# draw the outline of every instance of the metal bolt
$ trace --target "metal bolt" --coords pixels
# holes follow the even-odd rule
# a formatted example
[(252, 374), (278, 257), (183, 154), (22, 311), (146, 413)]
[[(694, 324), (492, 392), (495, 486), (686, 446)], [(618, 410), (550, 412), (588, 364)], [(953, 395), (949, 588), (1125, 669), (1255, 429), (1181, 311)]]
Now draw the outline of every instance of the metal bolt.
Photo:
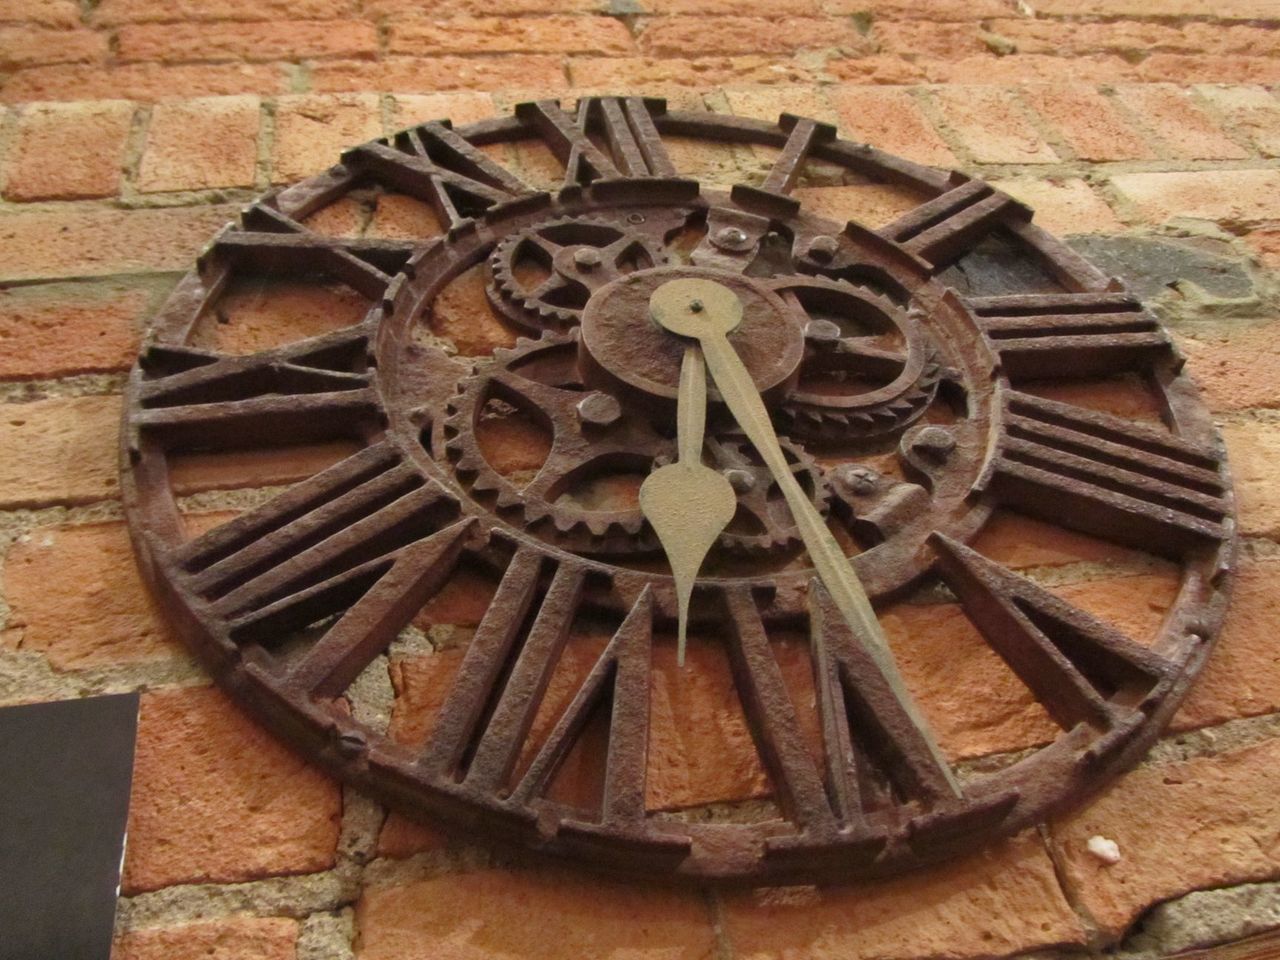
[(848, 465), (840, 468), (837, 472), (837, 480), (846, 486), (853, 494), (866, 495), (874, 493), (880, 476), (876, 471), (866, 467)]
[(821, 262), (829, 262), (835, 257), (839, 249), (839, 244), (837, 238), (827, 235), (819, 235), (809, 242), (806, 253), (811, 259)]
[(940, 426), (928, 426), (919, 431), (911, 441), (911, 446), (914, 451), (935, 461), (940, 463), (946, 460), (955, 448), (956, 440), (950, 430)]
[(751, 245), (751, 241), (747, 234), (741, 229), (736, 227), (724, 227), (715, 233), (712, 238), (713, 244), (722, 249), (733, 251), (743, 251)]
[(702, 301), (695, 299), (689, 303), (689, 310), (693, 313), (701, 313), (704, 308)]
[(835, 322), (821, 319), (815, 319), (808, 322), (805, 327), (804, 334), (806, 338), (815, 341), (827, 343), (839, 340), (841, 336), (841, 329)]
[(737, 493), (741, 494), (749, 492), (755, 487), (755, 476), (749, 471), (738, 468), (725, 469), (723, 474)]
[(583, 423), (598, 426), (607, 426), (617, 421), (623, 414), (618, 400), (609, 394), (598, 392), (592, 392), (577, 403), (576, 409), (580, 419)]
[(573, 255), (573, 262), (579, 269), (586, 270), (591, 270), (599, 266), (602, 262), (602, 258), (599, 250), (587, 247), (576, 250)]

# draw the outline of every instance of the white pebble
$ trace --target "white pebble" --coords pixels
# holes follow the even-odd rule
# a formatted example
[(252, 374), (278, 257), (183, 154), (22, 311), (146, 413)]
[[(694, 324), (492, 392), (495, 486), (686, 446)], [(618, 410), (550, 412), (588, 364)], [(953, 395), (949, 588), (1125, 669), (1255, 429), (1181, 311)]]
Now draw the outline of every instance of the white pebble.
[(1123, 859), (1118, 845), (1114, 840), (1098, 835), (1093, 835), (1087, 842), (1087, 850), (1105, 864), (1113, 865)]

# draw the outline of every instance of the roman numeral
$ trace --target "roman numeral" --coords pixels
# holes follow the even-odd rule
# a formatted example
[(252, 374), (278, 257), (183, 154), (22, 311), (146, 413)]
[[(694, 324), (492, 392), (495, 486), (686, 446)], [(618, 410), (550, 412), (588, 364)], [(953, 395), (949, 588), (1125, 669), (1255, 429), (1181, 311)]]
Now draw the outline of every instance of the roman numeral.
[[(566, 184), (586, 184), (595, 180), (621, 178), (623, 174), (609, 157), (592, 142), (585, 129), (592, 107), (591, 101), (584, 101), (579, 107), (579, 116), (577, 122), (563, 111), (556, 100), (545, 100), (518, 104), (515, 109), (516, 116), (540, 135), (565, 168)], [(623, 137), (622, 128), (615, 128), (614, 137)]]
[(392, 276), (401, 269), (414, 249), (411, 243), (396, 240), (335, 238), (318, 234), (272, 207), (259, 202), (242, 214), (242, 227), (227, 229), (215, 239), (210, 254), (201, 258), (202, 266), (210, 255), (222, 258), (235, 267), (270, 273), (320, 270), (351, 287), (365, 297), (376, 299), (382, 296)]
[(353, 148), (343, 154), (343, 163), (356, 172), (370, 176), (387, 185), (430, 203), (441, 222), (452, 228), (498, 204), (505, 203), (533, 192), (528, 186), (444, 123), (432, 122), (399, 133), (389, 141), (376, 141)]
[(1194, 547), (1221, 541), (1228, 535), (1226, 489), (1213, 451), (1152, 426), (1011, 390), (1003, 400), (1001, 436), (987, 471), (975, 488), (989, 487), (1002, 503), (1083, 532), (1175, 557)]
[(882, 236), (899, 244), (909, 252), (940, 268), (961, 255), (976, 242), (1004, 223), (1029, 220), (1030, 210), (981, 180), (961, 180), (948, 191), (910, 211), (897, 220), (877, 231)]
[(1173, 666), (1167, 659), (1130, 640), (1106, 624), (1048, 592), (1025, 577), (1013, 573), (955, 541), (936, 533), (932, 540), (938, 554), (940, 570), (970, 618), (989, 643), (1065, 730), (1083, 722), (1104, 728), (1112, 727), (1160, 682), (1172, 676)]
[(836, 128), (831, 125), (785, 113), (780, 116), (779, 126), (788, 135), (780, 153), (760, 187), (737, 185), (731, 191), (732, 199), (741, 206), (754, 212), (774, 216), (792, 216), (799, 210), (799, 202), (789, 196), (815, 146), (832, 141), (836, 138)]
[(810, 586), (811, 637), (814, 673), (824, 745), (830, 803), (841, 821), (847, 824), (860, 824), (866, 812), (889, 799), (880, 795), (887, 785), (892, 796), (904, 801), (916, 799), (928, 807), (953, 801), (961, 792), (949, 768), (940, 760), (929, 736), (919, 727), (878, 664), (853, 635), (825, 588), (816, 579)]
[(666, 108), (665, 101), (638, 97), (602, 97), (583, 100), (579, 108), (579, 126), (590, 132), (598, 132), (603, 136), (615, 166), (625, 177), (676, 177), (676, 172), (654, 123), (653, 113), (662, 114)]
[(262, 641), (345, 611), (345, 615), (304, 659), (297, 675), (313, 689), (332, 693), (342, 688), (394, 635), (446, 576), (469, 525), (465, 520), (441, 530), (441, 524), (456, 514), (456, 503), (440, 488), (424, 480), (413, 465), (403, 461), (394, 445), (386, 441), (363, 450), (277, 496), (261, 506), (175, 549), (170, 556), (182, 571), (183, 588), (202, 600), (209, 612), (227, 624), (230, 636), (236, 641)]
[(997, 354), (1006, 373), (1013, 379), (1080, 378), (1143, 369), (1155, 359), (1169, 353), (1172, 345), (1155, 318), (1128, 294), (1112, 292), (1067, 293), (971, 298), (959, 298), (951, 291), (947, 293), (971, 314)]
[(185, 347), (152, 345), (142, 359), (144, 377), (138, 389), (141, 412), (135, 421), (137, 430), (168, 445), (206, 449), (249, 446), (280, 441), (303, 442), (354, 435), (377, 412), (377, 398), (367, 365), (368, 331), (360, 325), (249, 356), (226, 356)]

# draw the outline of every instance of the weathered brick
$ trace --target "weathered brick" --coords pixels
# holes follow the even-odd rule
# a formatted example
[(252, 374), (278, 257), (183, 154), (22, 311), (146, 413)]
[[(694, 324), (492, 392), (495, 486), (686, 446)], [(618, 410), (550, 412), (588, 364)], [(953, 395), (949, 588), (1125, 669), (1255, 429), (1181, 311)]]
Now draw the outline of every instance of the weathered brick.
[(826, 14), (837, 15), (870, 14), (876, 21), (887, 20), (920, 19), (935, 21), (960, 21), (1005, 16), (1009, 13), (1009, 5), (1001, 0), (933, 0), (925, 5), (913, 0), (819, 0), (820, 6)]
[(1268, 226), (1262, 226), (1246, 234), (1245, 239), (1256, 255), (1258, 260), (1263, 266), (1273, 270), (1280, 270), (1280, 227)]
[(117, 938), (112, 954), (112, 960), (252, 960), (295, 960), (299, 925), (296, 920), (280, 917), (233, 916), (225, 918), (172, 927), (161, 927), (127, 932)]
[[(1051, 825), (1053, 843), (1071, 893), (1107, 935), (1117, 937), (1144, 909), (1156, 901), (1197, 889), (1280, 877), (1280, 853), (1276, 845), (1276, 826), (1280, 821), (1280, 739), (1218, 756), (1143, 767), (1120, 779), (1092, 804)], [(1118, 843), (1122, 860), (1107, 865), (1087, 851), (1087, 840), (1098, 834)]]
[(905, 20), (901, 21), (878, 22), (874, 25), (873, 36), (880, 41), (882, 50), (913, 59), (925, 58), (954, 59), (970, 55), (987, 53), (990, 48), (982, 41), (978, 24), (971, 22), (935, 22), (924, 20)]
[(850, 220), (855, 220), (865, 226), (876, 228), (886, 225), (928, 198), (922, 194), (904, 187), (888, 184), (860, 184), (834, 187), (801, 187), (794, 190), (794, 195), (808, 212), (823, 216), (842, 224)]
[(0, 23), (35, 23), (50, 27), (73, 28), (80, 24), (80, 12), (78, 4), (71, 0), (0, 0)]
[(1179, 344), (1188, 361), (1188, 371), (1199, 386), (1211, 410), (1219, 411), (1274, 407), (1280, 404), (1276, 389), (1277, 378), (1280, 373), (1280, 323), (1265, 323), (1257, 325), (1201, 330), (1194, 327), (1180, 331)]
[(989, 559), (1015, 570), (1039, 567), (1052, 567), (1075, 563), (1111, 564), (1139, 563), (1146, 559), (1141, 552), (1069, 530), (1063, 527), (1011, 512), (998, 510), (984, 526), (971, 545)]
[(514, 347), (516, 336), (510, 327), (493, 318), (490, 311), (475, 312), (474, 305), (483, 302), (486, 281), (484, 271), (479, 267), (472, 267), (447, 285), (432, 305), (430, 321), (433, 332), (452, 341), (463, 356), (485, 356), (500, 347)]
[(1036, 11), (1042, 15), (1085, 16), (1089, 15), (1143, 17), (1156, 16), (1169, 19), (1187, 16), (1201, 16), (1222, 19), (1255, 20), (1274, 20), (1278, 18), (1272, 0), (1174, 0), (1164, 0), (1156, 7), (1147, 0), (1037, 0)]
[(745, 86), (726, 89), (725, 96), (733, 113), (774, 122), (785, 112), (808, 117), (829, 123), (837, 123), (839, 119), (834, 109), (820, 90), (809, 88), (780, 88), (772, 86)]
[(238, 23), (197, 24), (193, 23), (142, 24), (122, 27), (118, 33), (118, 57), (123, 61), (193, 62), (230, 60), (265, 61), (309, 58), (371, 56), (377, 51), (378, 41), (375, 25), (365, 21), (343, 20), (339, 21), (287, 21), (256, 24), (251, 30)]
[(1212, 119), (1198, 108), (1187, 92), (1170, 85), (1125, 85), (1117, 90), (1117, 96), (1163, 143), (1174, 156), (1184, 159), (1237, 159), (1247, 157), (1249, 153), (1229, 139)]
[(1062, 84), (1119, 82), (1138, 78), (1138, 68), (1118, 55), (1096, 54), (1067, 57), (1030, 54), (1001, 55), (989, 54), (952, 60), (923, 60), (918, 63), (930, 83), (968, 85), (1043, 83)]
[(355, 909), (361, 944), (360, 960), (408, 960), (413, 957), (430, 957), (434, 960), (489, 960), (496, 956), (522, 957), (526, 960), (555, 960), (566, 957), (611, 958), (638, 957), (655, 960), (709, 960), (715, 953), (714, 933), (705, 900), (699, 891), (620, 882), (566, 871), (541, 869), (522, 871), (480, 870), (431, 878), (395, 887), (366, 887)]
[(638, 57), (604, 58), (574, 58), (569, 63), (569, 74), (575, 86), (605, 90), (664, 90), (668, 88), (686, 88), (701, 89), (730, 84), (787, 84), (812, 82), (812, 71), (795, 61), (763, 56), (735, 56), (731, 57), (700, 57), (689, 59)]
[(958, 161), (924, 115), (917, 101), (907, 91), (847, 86), (831, 88), (829, 98), (839, 113), (842, 135), (867, 142), (881, 150), (918, 162), (938, 166), (952, 166)]
[(150, 292), (121, 286), (96, 287), (47, 285), (0, 288), (0, 377), (51, 377), (127, 369), (136, 353), (139, 336), (139, 322), (150, 299)]
[(1024, 98), (1050, 125), (1080, 159), (1094, 161), (1145, 159), (1155, 156), (1150, 148), (1126, 116), (1121, 113), (1111, 100), (1091, 87), (1055, 85), (1033, 85), (1024, 91)]
[(153, 108), (138, 179), (138, 188), (144, 192), (185, 190), (253, 185), (256, 170), (260, 107), (257, 97), (244, 96), (161, 102)]
[(1197, 88), (1197, 93), (1208, 102), (1213, 109), (1226, 120), (1228, 128), (1238, 133), (1264, 155), (1273, 157), (1280, 156), (1280, 101), (1259, 86), (1232, 86), (1204, 85)]
[(336, 281), (257, 276), (250, 274), (232, 280), (212, 311), (207, 312), (193, 330), (190, 341), (193, 346), (225, 353), (248, 354), (319, 335), (360, 322), (369, 307), (369, 301), (348, 286)]
[(46, 211), (25, 211), (0, 216), (0, 280), (21, 280), (185, 269), (218, 229), (236, 215), (237, 208), (228, 204), (202, 207), (128, 210), (97, 208), (75, 208)]
[(1231, 602), (1222, 632), (1206, 665), (1172, 724), (1173, 729), (1188, 729), (1216, 724), (1240, 717), (1268, 714), (1280, 710), (1280, 654), (1274, 641), (1274, 625), (1280, 621), (1280, 560), (1245, 558), (1238, 567), (1232, 587)]
[(329, 61), (317, 63), (311, 72), (311, 87), (318, 92), (363, 91), (373, 89), (395, 92), (433, 93), (446, 90), (468, 90), (498, 88), (529, 84), (547, 92), (562, 89), (567, 85), (560, 57), (512, 54), (507, 56), (479, 58), (455, 57), (396, 57), (377, 62)]
[(231, 452), (180, 454), (170, 458), (170, 482), (176, 495), (186, 495), (211, 490), (254, 488), (287, 484), (306, 479), (346, 457), (358, 452), (360, 448), (356, 443), (339, 442), (328, 444), (292, 444), (272, 449)]
[(78, 103), (54, 103), (34, 104), (24, 109), (19, 118), (15, 145), (7, 169), (4, 196), (12, 200), (71, 199), (112, 196), (117, 192), (121, 177), (124, 148), (134, 112), (134, 105), (125, 101), (86, 101)]
[(120, 97), (147, 102), (171, 98), (176, 90), (185, 96), (213, 96), (246, 93), (274, 94), (284, 92), (288, 86), (288, 69), (282, 65), (234, 64), (167, 65), (155, 63), (139, 63), (107, 67), (75, 65), (63, 65), (26, 69), (13, 74), (0, 90), (0, 100), (11, 103), (40, 100), (74, 100)]
[(442, 20), (409, 20), (392, 24), (388, 46), (392, 53), (416, 55), (494, 53), (570, 53), (623, 54), (634, 51), (635, 47), (627, 28), (622, 22), (611, 18), (578, 16), (572, 17), (551, 16), (523, 18), (479, 17)]
[(1153, 54), (1141, 62), (1136, 69), (1138, 78), (1145, 81), (1164, 81), (1183, 84), (1195, 82), (1258, 83), (1274, 83), (1280, 80), (1280, 58), (1270, 57), (1216, 56), (1206, 55)]
[(843, 57), (837, 56), (827, 59), (824, 71), (837, 81), (861, 84), (894, 85), (907, 85), (923, 82), (926, 78), (925, 70), (913, 62), (897, 57), (885, 55)]
[(366, 17), (383, 18), (393, 22), (397, 19), (421, 19), (427, 14), (435, 18), (470, 17), (480, 16), (503, 17), (554, 14), (605, 14), (610, 12), (609, 0), (441, 0), (430, 5), (429, 10), (418, 0), (362, 0), (361, 9)]
[(444, 832), (413, 821), (395, 811), (388, 814), (379, 833), (376, 848), (376, 856), (397, 859), (402, 859), (426, 852), (444, 848), (448, 842), (448, 835)]
[(116, 396), (51, 399), (19, 404), (4, 404), (0, 429), (0, 447), (6, 454), (0, 461), (0, 507), (10, 508), (87, 503), (115, 496), (118, 490), (117, 441), (121, 404)]
[(724, 926), (736, 957), (749, 960), (914, 960), (921, 958), (995, 957), (1045, 947), (1084, 943), (1085, 931), (1056, 882), (1053, 864), (1034, 831), (992, 846), (978, 855), (882, 883), (769, 889), (730, 893), (725, 896)]
[(994, 34), (1015, 44), (1018, 52), (1066, 55), (1106, 52), (1143, 56), (1158, 52), (1203, 55), (1273, 56), (1280, 48), (1280, 40), (1273, 31), (1263, 27), (1198, 23), (1162, 23), (1124, 21), (1101, 23), (1065, 22), (1042, 19), (999, 19), (987, 21), (987, 28)]
[(318, 20), (338, 18), (355, 13), (356, 5), (352, 0), (102, 0), (93, 10), (93, 22), (109, 25), (144, 22), (214, 21), (218, 20), (245, 21), (312, 19)]
[(41, 27), (27, 27), (7, 26), (0, 28), (0, 69), (8, 70), (39, 65), (70, 63), (99, 63), (108, 55), (108, 37), (90, 30), (60, 29), (49, 29)]
[(342, 802), (337, 785), (256, 725), (220, 693), (208, 687), (147, 693), (142, 697), (123, 886), (126, 892), (141, 892), (179, 883), (238, 882), (262, 877), (315, 872), (334, 864)]
[(729, 16), (741, 13), (745, 5), (749, 8), (752, 15), (761, 17), (816, 16), (822, 13), (816, 0), (753, 0), (748, 6), (737, 0), (640, 0), (645, 12), (669, 16), (695, 15), (714, 16)]
[(1022, 113), (1010, 91), (993, 87), (966, 87), (962, 88), (943, 88), (933, 91), (934, 99), (947, 122), (977, 161), (985, 163), (1053, 163), (1059, 158)]
[(180, 655), (181, 650), (169, 633), (140, 578), (126, 527), (117, 523), (37, 529), (17, 542), (4, 560), (4, 593), (12, 612), (3, 635), (5, 647), (44, 653), (53, 667), (60, 670), (77, 669)]
[(493, 116), (496, 110), (492, 97), (488, 94), (476, 92), (460, 92), (449, 94), (419, 95), (404, 94), (393, 97), (391, 116), (391, 128), (396, 130), (433, 120), (450, 119), (457, 127)]
[(745, 54), (782, 54), (804, 49), (840, 47), (850, 52), (873, 53), (872, 44), (844, 20), (795, 17), (777, 20), (746, 16), (711, 17), (669, 17), (645, 20), (642, 24), (639, 43), (643, 53), (652, 56), (693, 56)]
[(1280, 485), (1277, 481), (1275, 464), (1280, 461), (1280, 425), (1267, 422), (1235, 422), (1224, 425), (1223, 434), (1227, 446), (1237, 500), (1239, 529), (1242, 534), (1272, 537), (1280, 536)]
[(272, 164), (272, 179), (276, 182), (288, 182), (321, 172), (337, 162), (343, 149), (382, 135), (378, 96), (372, 94), (342, 96), (326, 96), (312, 95), (281, 98), (278, 103)]
[(1280, 171), (1271, 169), (1209, 170), (1191, 172), (1159, 172), (1115, 175), (1110, 181), (1117, 192), (1145, 222), (1158, 223), (1181, 216), (1235, 224), (1280, 219)]
[(1083, 180), (1078, 178), (1053, 179), (1018, 178), (996, 181), (992, 184), (1035, 210), (1035, 222), (1050, 232), (1059, 235), (1119, 232), (1122, 225), (1106, 202)]

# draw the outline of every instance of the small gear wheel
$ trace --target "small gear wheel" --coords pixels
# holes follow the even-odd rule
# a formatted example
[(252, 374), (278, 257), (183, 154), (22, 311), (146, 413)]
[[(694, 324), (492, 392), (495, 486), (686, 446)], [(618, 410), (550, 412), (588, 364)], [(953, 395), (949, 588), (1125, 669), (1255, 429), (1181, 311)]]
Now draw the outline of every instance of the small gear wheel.
[(905, 311), (886, 297), (848, 281), (806, 276), (791, 276), (772, 279), (769, 286), (806, 317), (804, 354), (799, 383), (779, 405), (780, 422), (792, 435), (811, 440), (841, 440), (885, 434), (901, 430), (921, 416), (933, 400), (945, 372), (922, 325), (912, 322)]
[[(565, 549), (594, 554), (630, 554), (655, 552), (661, 547), (634, 499), (640, 483), (655, 465), (671, 461), (676, 444), (638, 413), (627, 413), (612, 394), (583, 388), (577, 369), (578, 332), (561, 333), (549, 332), (537, 340), (521, 339), (514, 348), (500, 350), (459, 383), (443, 425), (444, 449), (456, 475), (476, 498), (493, 501), (493, 508), (512, 522)], [(738, 495), (738, 514), (719, 542), (726, 549), (754, 554), (798, 546), (799, 532), (768, 469), (745, 438), (735, 435), (707, 440), (708, 463), (726, 474)], [(495, 463), (487, 456), (483, 433), (492, 427), (524, 429), (541, 436), (546, 452), (539, 463)], [(828, 509), (831, 494), (822, 470), (797, 443), (784, 439), (780, 443), (801, 485), (821, 512)]]
[(486, 291), (494, 310), (517, 325), (530, 330), (563, 329), (577, 324), (589, 297), (600, 287), (625, 274), (670, 262), (660, 239), (632, 225), (602, 218), (567, 217), (548, 220), (515, 233), (498, 243), (489, 259), (491, 279)]

